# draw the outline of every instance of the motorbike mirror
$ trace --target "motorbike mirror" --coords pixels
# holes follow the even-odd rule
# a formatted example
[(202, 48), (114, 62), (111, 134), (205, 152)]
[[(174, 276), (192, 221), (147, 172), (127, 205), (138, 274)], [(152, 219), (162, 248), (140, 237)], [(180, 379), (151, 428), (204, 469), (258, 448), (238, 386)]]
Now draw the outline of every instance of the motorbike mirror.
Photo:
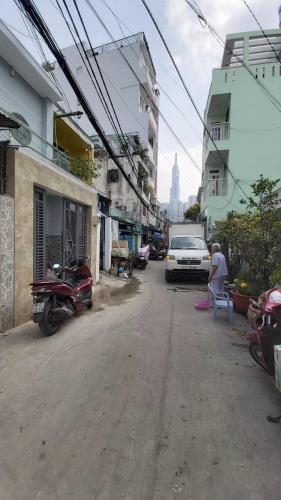
[(60, 268), (60, 264), (54, 264), (53, 267), (54, 270), (58, 270)]

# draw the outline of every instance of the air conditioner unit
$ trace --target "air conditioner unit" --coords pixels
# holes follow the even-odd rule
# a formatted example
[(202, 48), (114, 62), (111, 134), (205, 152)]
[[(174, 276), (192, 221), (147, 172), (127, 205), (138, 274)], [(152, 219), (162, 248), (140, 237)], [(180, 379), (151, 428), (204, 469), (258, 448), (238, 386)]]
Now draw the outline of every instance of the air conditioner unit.
[(107, 175), (107, 180), (109, 183), (118, 182), (119, 180), (119, 170), (117, 169), (110, 169), (112, 170), (108, 170)]

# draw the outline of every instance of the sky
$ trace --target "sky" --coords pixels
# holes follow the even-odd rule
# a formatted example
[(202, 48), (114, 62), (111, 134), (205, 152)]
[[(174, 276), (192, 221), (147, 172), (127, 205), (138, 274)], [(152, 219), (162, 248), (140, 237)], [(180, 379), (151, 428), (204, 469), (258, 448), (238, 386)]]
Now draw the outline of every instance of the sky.
[[(157, 74), (157, 80), (166, 93), (160, 92), (160, 109), (174, 131), (197, 164), (198, 169), (194, 166), (185, 152), (160, 118), (159, 129), (158, 188), (158, 199), (162, 202), (167, 202), (169, 198), (172, 170), (175, 153), (177, 151), (180, 174), (180, 192), (182, 201), (187, 201), (189, 195), (197, 193), (201, 178), (202, 156), (202, 125), (193, 108), (146, 10), (140, 0), (106, 0), (124, 24), (120, 26), (116, 19), (105, 6), (102, 0), (95, 0), (94, 5), (114, 37), (118, 39), (133, 33), (144, 32), (146, 36)], [(186, 83), (202, 115), (203, 115), (211, 81), (212, 68), (220, 67), (223, 49), (212, 36), (206, 27), (202, 26), (185, 0), (146, 0), (159, 25)], [(257, 25), (242, 0), (198, 0), (197, 3), (204, 15), (223, 37), (229, 33), (257, 30)], [(38, 61), (42, 61), (34, 42), (28, 34), (22, 15), (13, 0), (1, 1), (1, 17), (20, 40)], [(58, 12), (55, 0), (34, 0), (61, 48), (73, 43), (67, 28)], [(278, 10), (281, 0), (246, 0), (264, 29), (278, 28)], [(111, 41), (106, 33), (87, 7), (85, 0), (77, 0), (86, 24), (93, 47)], [(175, 102), (180, 111), (170, 103), (165, 93)], [(73, 5), (72, 0), (66, 0), (69, 6)]]

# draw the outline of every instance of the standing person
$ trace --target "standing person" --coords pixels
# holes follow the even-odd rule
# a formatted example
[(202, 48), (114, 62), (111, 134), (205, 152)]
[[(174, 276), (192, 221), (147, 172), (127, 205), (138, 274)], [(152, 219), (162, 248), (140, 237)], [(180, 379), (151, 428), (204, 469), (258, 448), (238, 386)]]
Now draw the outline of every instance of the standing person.
[(210, 273), (209, 274), (209, 286), (212, 292), (217, 293), (224, 291), (224, 282), (226, 277), (228, 273), (227, 270), (226, 261), (224, 255), (222, 254), (220, 244), (216, 243), (212, 243), (212, 250), (211, 254), (212, 256)]

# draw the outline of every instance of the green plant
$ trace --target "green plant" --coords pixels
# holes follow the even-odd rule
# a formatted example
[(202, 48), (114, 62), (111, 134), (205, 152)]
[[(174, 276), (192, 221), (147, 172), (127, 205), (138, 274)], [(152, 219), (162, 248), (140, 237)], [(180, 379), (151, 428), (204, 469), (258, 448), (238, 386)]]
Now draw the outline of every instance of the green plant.
[(252, 190), (252, 194), (247, 201), (241, 199), (241, 203), (246, 206), (246, 212), (242, 214), (232, 212), (228, 214), (226, 221), (218, 222), (217, 229), (212, 239), (220, 242), (228, 262), (230, 273), (232, 277), (239, 274), (243, 266), (246, 267), (249, 278), (247, 282), (255, 292), (255, 295), (271, 287), (272, 274), (281, 261), (281, 212), (278, 206), (278, 193), (276, 189), (279, 180), (272, 180), (265, 178), (261, 175), (259, 179), (251, 185)]
[(199, 203), (195, 203), (189, 208), (185, 211), (184, 215), (184, 219), (189, 219), (193, 221), (197, 221), (200, 211), (200, 205)]
[(234, 279), (235, 289), (239, 294), (244, 295), (255, 297), (259, 295), (260, 291), (258, 287), (255, 283), (251, 281), (251, 277), (249, 275), (248, 279), (244, 279), (238, 278)]
[(70, 172), (74, 175), (79, 178), (86, 183), (90, 185), (92, 184), (92, 179), (98, 176), (97, 171), (97, 170), (93, 161), (89, 159), (82, 159), (81, 157), (77, 156), (78, 157), (73, 157), (72, 160), (70, 168)]
[(278, 267), (271, 273), (270, 278), (270, 282), (272, 287), (275, 287), (276, 285), (281, 286), (281, 268), (279, 267)]
[(133, 147), (133, 154), (140, 156), (140, 158), (144, 161), (146, 161), (148, 157), (147, 152), (148, 154), (148, 148), (143, 147), (141, 144), (135, 144)]

